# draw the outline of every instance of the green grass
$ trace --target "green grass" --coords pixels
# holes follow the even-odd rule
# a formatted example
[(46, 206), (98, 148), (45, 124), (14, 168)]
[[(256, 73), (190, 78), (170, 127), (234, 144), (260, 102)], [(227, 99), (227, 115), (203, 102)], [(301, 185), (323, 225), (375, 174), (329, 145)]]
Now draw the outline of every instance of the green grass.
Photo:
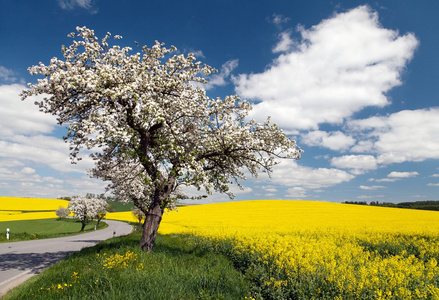
[[(10, 228), (10, 237), (9, 242), (38, 239), (59, 237), (76, 234), (80, 233), (81, 223), (76, 219), (65, 219), (60, 220), (56, 219), (27, 220), (19, 221), (10, 221), (0, 222), (0, 232), (3, 232), (0, 236), (0, 242), (8, 242), (6, 238), (6, 228)], [(93, 221), (88, 223), (85, 228), (85, 231), (93, 231), (97, 221)], [(101, 221), (98, 229), (102, 229), (108, 226), (107, 224)]]
[[(168, 236), (158, 235), (153, 252), (149, 254), (141, 251), (139, 245), (140, 234), (132, 234), (125, 237), (114, 238), (71, 255), (65, 260), (60, 262), (8, 293), (3, 299), (164, 299), (168, 300), (177, 299), (243, 299), (250, 294), (250, 285), (242, 273), (236, 270), (231, 262), (224, 256), (199, 246), (195, 239), (189, 236), (172, 235)], [(107, 267), (112, 263), (113, 268)]]
[(114, 201), (107, 201), (107, 203), (113, 207), (115, 213), (116, 212), (120, 212), (131, 211), (134, 206), (134, 205), (132, 202), (126, 203)]

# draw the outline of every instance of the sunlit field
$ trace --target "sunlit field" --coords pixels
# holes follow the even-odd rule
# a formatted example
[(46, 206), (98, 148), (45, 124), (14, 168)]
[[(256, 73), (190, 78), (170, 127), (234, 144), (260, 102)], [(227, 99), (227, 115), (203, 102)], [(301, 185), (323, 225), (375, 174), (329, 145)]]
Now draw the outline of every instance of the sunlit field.
[(6, 197), (0, 197), (0, 210), (28, 211), (41, 211), (56, 210), (61, 206), (66, 207), (69, 202), (65, 200), (57, 199), (30, 198)]
[(33, 220), (44, 219), (57, 218), (55, 211), (60, 207), (67, 207), (69, 202), (65, 200), (55, 199), (26, 198), (10, 197), (0, 197), (0, 222), (7, 221)]
[[(291, 201), (259, 200), (179, 207), (178, 211), (166, 212), (158, 233), (170, 238), (181, 239), (198, 251), (215, 252), (226, 256), (252, 285), (249, 296), (256, 299), (439, 299), (439, 212), (344, 204), (307, 201)], [(108, 219), (138, 222), (130, 212), (107, 213)]]
[(245, 201), (218, 204), (183, 207), (177, 212), (171, 212), (164, 217), (160, 230), (161, 234), (192, 234), (208, 238), (203, 241), (205, 246), (227, 255), (260, 289), (255, 292), (255, 296), (272, 299), (439, 299), (439, 268), (437, 264), (439, 257), (439, 212), (401, 209), (306, 201)]

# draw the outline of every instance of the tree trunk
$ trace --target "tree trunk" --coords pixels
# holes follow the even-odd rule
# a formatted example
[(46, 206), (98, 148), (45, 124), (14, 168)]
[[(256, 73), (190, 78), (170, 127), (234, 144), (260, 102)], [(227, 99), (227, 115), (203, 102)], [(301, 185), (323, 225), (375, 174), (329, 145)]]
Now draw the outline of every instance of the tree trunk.
[(143, 232), (140, 243), (140, 246), (143, 251), (151, 252), (154, 245), (157, 233), (162, 217), (164, 210), (160, 206), (160, 202), (156, 201), (146, 214), (145, 220), (142, 226)]
[(81, 221), (82, 225), (80, 232), (81, 230), (81, 232), (84, 231), (86, 224), (86, 219), (85, 219)]

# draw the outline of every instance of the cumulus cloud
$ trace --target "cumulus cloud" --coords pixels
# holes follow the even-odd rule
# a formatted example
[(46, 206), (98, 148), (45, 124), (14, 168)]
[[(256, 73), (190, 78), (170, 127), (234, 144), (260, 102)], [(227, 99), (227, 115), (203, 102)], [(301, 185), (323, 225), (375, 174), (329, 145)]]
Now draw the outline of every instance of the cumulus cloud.
[(0, 168), (0, 181), (7, 181), (30, 182), (36, 182), (40, 183), (45, 182), (55, 183), (58, 184), (63, 183), (63, 180), (54, 178), (49, 176), (43, 177), (37, 174), (35, 169), (29, 167), (25, 167), (19, 170), (15, 170), (10, 168)]
[(398, 178), (380, 178), (382, 179), (377, 179), (374, 181), (379, 182), (395, 182), (399, 180)]
[(428, 159), (439, 159), (439, 121), (439, 108), (428, 108), (430, 109), (408, 110), (400, 111), (387, 116), (375, 117), (359, 120), (353, 120), (348, 123), (351, 128), (359, 132), (364, 132), (369, 140), (369, 145), (373, 151), (378, 154), (377, 160), (380, 164), (403, 163), (401, 162), (412, 161), (418, 162)]
[(375, 157), (371, 155), (344, 155), (346, 156), (335, 157), (331, 159), (331, 165), (339, 168), (346, 169), (350, 169), (352, 173), (357, 174), (362, 174), (367, 171), (377, 169), (378, 165)]
[(227, 80), (230, 76), (231, 72), (238, 66), (238, 60), (236, 59), (234, 60), (230, 60), (223, 64), (219, 73), (211, 75), (208, 79), (208, 83), (203, 85), (203, 87), (207, 90), (211, 89), (216, 86), (223, 86), (227, 84)]
[(51, 136), (59, 127), (54, 116), (40, 112), (34, 101), (43, 97), (34, 97), (21, 101), (19, 94), (26, 86), (16, 84), (10, 85), (0, 85), (0, 101), (2, 108), (0, 111), (0, 160), (2, 164), (6, 161), (18, 161), (35, 164), (41, 166), (49, 167), (54, 170), (62, 172), (75, 172), (84, 173), (84, 169), (93, 167), (93, 163), (90, 158), (84, 157), (84, 161), (82, 161), (76, 165), (71, 164), (69, 156), (69, 146), (61, 139)]
[(275, 186), (271, 185), (268, 185), (264, 186), (260, 186), (260, 189), (264, 190), (265, 192), (274, 193), (278, 192), (278, 190)]
[(287, 189), (286, 194), (285, 196), (291, 198), (306, 198), (306, 191), (304, 188), (298, 187), (295, 187)]
[(257, 102), (250, 116), (262, 122), (269, 114), (281, 128), (291, 131), (317, 129), (321, 123), (339, 124), (355, 113), (368, 106), (384, 107), (390, 103), (384, 94), (392, 88), (401, 84), (400, 75), (407, 62), (411, 59), (418, 44), (416, 37), (410, 33), (401, 36), (395, 31), (383, 28), (379, 23), (377, 14), (367, 6), (361, 6), (347, 12), (338, 14), (308, 29), (300, 28), (302, 40), (295, 45), (294, 50), (280, 55), (263, 73), (249, 74), (242, 74), (234, 78), (237, 94)]
[(92, 168), (94, 164), (90, 157), (85, 156), (78, 164), (71, 164), (69, 156), (69, 145), (64, 143), (62, 140), (50, 136), (36, 135), (31, 137), (21, 136), (14, 137), (14, 141), (0, 141), (0, 155), (1, 161), (4, 159), (20, 160), (32, 163), (41, 167), (49, 167), (54, 170), (61, 172), (73, 172), (84, 173), (86, 169)]
[(316, 189), (333, 186), (340, 183), (349, 181), (355, 177), (345, 171), (333, 168), (314, 168), (300, 165), (297, 161), (283, 160), (273, 168), (273, 172), (270, 179), (262, 174), (258, 179), (264, 180), (288, 188), (299, 187), (307, 189)]
[(285, 31), (279, 34), (279, 40), (278, 44), (276, 44), (272, 51), (274, 52), (272, 53), (286, 52), (292, 49), (293, 44), (294, 46), (294, 41), (290, 38), (291, 32), (289, 31)]
[(38, 107), (33, 103), (44, 96), (30, 98), (25, 101), (21, 101), (19, 94), (26, 87), (19, 84), (13, 84), (11, 85), (0, 85), (0, 101), (2, 109), (0, 111), (0, 139), (8, 138), (16, 134), (22, 134), (51, 133), (55, 128), (57, 123), (55, 117), (39, 112)]
[(347, 150), (351, 146), (355, 144), (355, 139), (351, 137), (346, 135), (342, 131), (328, 132), (317, 130), (303, 135), (301, 137), (302, 142), (310, 146), (319, 146), (327, 148), (336, 151), (340, 151)]
[(361, 184), (360, 189), (365, 190), (374, 190), (378, 189), (385, 188), (385, 186), (368, 186), (362, 185)]
[(389, 174), (388, 173), (388, 177), (393, 178), (407, 178), (414, 177), (418, 175), (419, 175), (419, 173), (415, 171), (413, 172), (398, 172), (394, 171)]
[[(44, 96), (30, 98), (21, 102), (19, 94), (26, 86), (18, 84), (0, 85), (0, 101), (2, 108), (0, 112), (0, 188), (3, 195), (46, 197), (56, 197), (70, 195), (77, 195), (89, 192), (99, 193), (103, 191), (104, 184), (100, 181), (94, 181), (87, 177), (87, 180), (79, 180), (76, 176), (85, 176), (86, 170), (94, 166), (92, 159), (84, 155), (83, 160), (74, 165), (70, 162), (69, 153), (69, 145), (54, 135), (60, 133), (61, 127), (58, 126), (54, 116), (40, 112), (34, 101), (39, 100)], [(80, 182), (80, 186), (74, 187), (75, 182)], [(94, 182), (93, 186), (89, 186), (90, 182)]]
[(378, 179), (370, 179), (370, 181), (383, 182), (395, 182), (400, 180), (404, 178), (408, 178), (415, 177), (419, 175), (419, 173), (415, 171), (411, 172), (402, 172), (392, 171), (392, 172), (388, 174), (386, 178)]

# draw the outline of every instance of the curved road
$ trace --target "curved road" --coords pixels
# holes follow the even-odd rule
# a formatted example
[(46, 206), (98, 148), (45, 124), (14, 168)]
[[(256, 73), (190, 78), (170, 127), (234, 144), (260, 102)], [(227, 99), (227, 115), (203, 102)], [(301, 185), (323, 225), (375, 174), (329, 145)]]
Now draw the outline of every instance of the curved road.
[(8, 290), (22, 283), (31, 277), (39, 273), (44, 269), (65, 258), (69, 253), (81, 250), (83, 248), (92, 246), (100, 242), (115, 236), (128, 235), (132, 230), (132, 226), (123, 222), (108, 220), (104, 220), (109, 226), (105, 229), (77, 235), (58, 238), (15, 242), (0, 243), (0, 297), (4, 295)]

